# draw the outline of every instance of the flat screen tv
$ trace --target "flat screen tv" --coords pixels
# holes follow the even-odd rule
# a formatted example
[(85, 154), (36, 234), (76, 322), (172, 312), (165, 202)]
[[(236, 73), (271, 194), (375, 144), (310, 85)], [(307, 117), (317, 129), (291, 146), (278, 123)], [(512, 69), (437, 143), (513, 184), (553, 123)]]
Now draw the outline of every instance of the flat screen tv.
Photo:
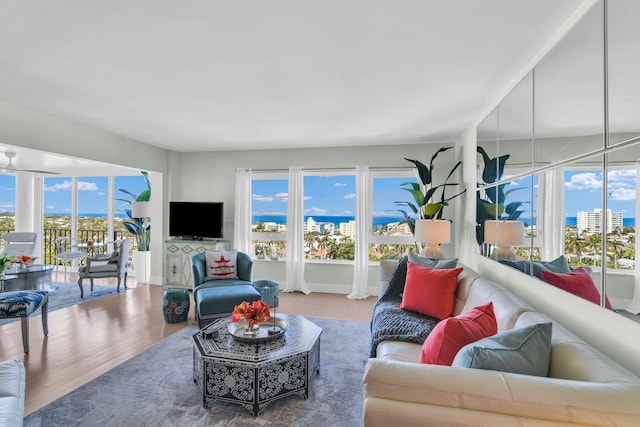
[(219, 239), (223, 237), (223, 202), (183, 202), (171, 201), (169, 208), (169, 232), (170, 236), (187, 240), (199, 240), (206, 238)]

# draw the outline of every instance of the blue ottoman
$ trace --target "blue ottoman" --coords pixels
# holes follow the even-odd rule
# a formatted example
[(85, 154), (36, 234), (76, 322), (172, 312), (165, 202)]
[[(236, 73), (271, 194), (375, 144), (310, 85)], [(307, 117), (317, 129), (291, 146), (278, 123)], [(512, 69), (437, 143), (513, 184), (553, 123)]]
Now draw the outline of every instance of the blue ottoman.
[(48, 291), (42, 291), (31, 290), (27, 291), (18, 291), (4, 292), (0, 293), (0, 319), (5, 318), (21, 318), (23, 349), (25, 354), (29, 354), (29, 322), (28, 317), (35, 313), (39, 309), (41, 309), (41, 318), (44, 335), (48, 337), (48, 321), (47, 317), (48, 311)]
[(250, 303), (261, 299), (260, 293), (251, 285), (232, 285), (228, 286), (213, 287), (197, 290), (195, 298), (196, 309), (200, 327), (204, 327), (217, 318), (229, 315), (233, 312), (235, 306), (245, 301)]
[(269, 280), (259, 280), (254, 282), (255, 287), (261, 295), (261, 299), (267, 304), (271, 307), (277, 307), (279, 302), (278, 300), (279, 294), (279, 283)]
[(177, 323), (187, 321), (190, 305), (190, 299), (188, 289), (166, 289), (164, 293), (162, 306), (164, 319), (166, 323)]

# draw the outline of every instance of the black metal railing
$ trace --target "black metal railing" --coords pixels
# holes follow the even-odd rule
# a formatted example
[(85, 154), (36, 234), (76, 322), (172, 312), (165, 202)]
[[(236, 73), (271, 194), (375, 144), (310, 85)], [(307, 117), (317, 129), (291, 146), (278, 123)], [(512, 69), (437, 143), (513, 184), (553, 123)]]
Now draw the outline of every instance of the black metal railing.
[[(56, 264), (55, 253), (55, 240), (59, 237), (71, 237), (71, 229), (49, 228), (44, 230), (43, 238), (42, 242), (43, 246), (43, 264)], [(113, 235), (111, 239), (107, 238), (107, 230), (99, 230), (83, 229), (78, 231), (78, 242), (85, 242), (89, 240), (96, 242), (113, 241), (119, 239), (125, 238), (129, 239), (132, 246), (135, 242), (135, 238), (128, 231), (114, 231)], [(96, 248), (95, 253), (103, 253), (107, 251), (107, 246), (104, 247)]]

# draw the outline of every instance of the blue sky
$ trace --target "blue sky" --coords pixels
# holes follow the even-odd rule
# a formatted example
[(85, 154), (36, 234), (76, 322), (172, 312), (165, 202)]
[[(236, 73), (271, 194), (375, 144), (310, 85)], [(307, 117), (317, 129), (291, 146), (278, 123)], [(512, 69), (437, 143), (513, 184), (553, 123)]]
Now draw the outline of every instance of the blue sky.
[[(107, 177), (78, 177), (78, 213), (107, 214), (108, 181)], [(71, 177), (49, 177), (44, 179), (44, 208), (45, 214), (70, 214), (71, 202)], [(0, 175), (0, 212), (15, 212), (15, 177), (10, 175)], [(146, 188), (143, 175), (115, 177), (116, 198), (129, 198), (124, 194), (116, 190), (123, 187), (137, 195)], [(115, 206), (117, 214), (124, 207), (124, 203), (117, 201)]]
[[(602, 173), (598, 170), (582, 170), (578, 171), (565, 171), (565, 198), (566, 216), (575, 217), (578, 211), (592, 211), (602, 205)], [(624, 218), (635, 218), (635, 204), (636, 170), (610, 170), (608, 177), (608, 208), (615, 212), (622, 212)], [(508, 196), (508, 201), (527, 199), (530, 192), (530, 179), (513, 180), (507, 188), (526, 187), (521, 190), (515, 191)]]
[[(330, 176), (306, 176), (304, 180), (304, 188), (305, 196), (304, 207), (305, 215), (318, 216), (355, 216), (355, 201), (356, 187), (354, 175), (334, 175)], [(253, 215), (286, 215), (287, 209), (287, 197), (288, 193), (287, 180), (254, 180), (252, 189), (253, 197)], [(395, 201), (402, 200), (411, 200), (410, 194), (400, 188), (400, 184), (411, 180), (415, 181), (415, 178), (387, 178), (381, 179), (375, 178), (374, 183), (376, 197), (374, 201), (374, 216), (386, 216), (397, 217), (401, 215), (396, 210)]]

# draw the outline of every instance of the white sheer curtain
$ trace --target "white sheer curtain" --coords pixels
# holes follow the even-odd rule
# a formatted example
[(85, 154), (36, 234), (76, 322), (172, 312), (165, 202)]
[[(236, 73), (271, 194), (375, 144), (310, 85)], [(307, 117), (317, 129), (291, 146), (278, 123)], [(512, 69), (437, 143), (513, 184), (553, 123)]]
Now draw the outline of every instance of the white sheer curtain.
[(539, 197), (538, 201), (537, 234), (540, 244), (542, 260), (551, 260), (556, 258), (564, 253), (566, 219), (565, 214), (564, 168), (555, 168), (539, 175), (538, 190)]
[[(638, 223), (636, 221), (635, 257), (636, 256), (635, 262), (634, 281), (634, 292), (632, 300), (630, 304), (625, 310), (636, 315), (640, 313), (640, 263), (637, 261), (640, 253), (640, 239), (637, 238)], [(640, 187), (637, 183), (637, 180), (640, 175), (640, 163), (636, 163), (636, 183), (635, 206), (636, 218), (640, 218)]]
[(283, 291), (287, 292), (300, 291), (306, 294), (310, 293), (304, 279), (304, 268), (305, 264), (304, 255), (304, 176), (302, 167), (289, 167), (288, 188), (287, 238), (286, 275), (286, 285)]
[(235, 209), (234, 224), (234, 247), (239, 251), (250, 254), (251, 248), (251, 215), (252, 211), (251, 204), (251, 188), (252, 178), (251, 169), (238, 168), (236, 171)]
[(348, 297), (351, 299), (366, 299), (369, 295), (367, 294), (369, 246), (369, 240), (371, 220), (371, 212), (370, 208), (371, 198), (371, 182), (368, 166), (357, 166), (356, 171), (356, 225), (355, 248), (355, 257), (352, 290)]

